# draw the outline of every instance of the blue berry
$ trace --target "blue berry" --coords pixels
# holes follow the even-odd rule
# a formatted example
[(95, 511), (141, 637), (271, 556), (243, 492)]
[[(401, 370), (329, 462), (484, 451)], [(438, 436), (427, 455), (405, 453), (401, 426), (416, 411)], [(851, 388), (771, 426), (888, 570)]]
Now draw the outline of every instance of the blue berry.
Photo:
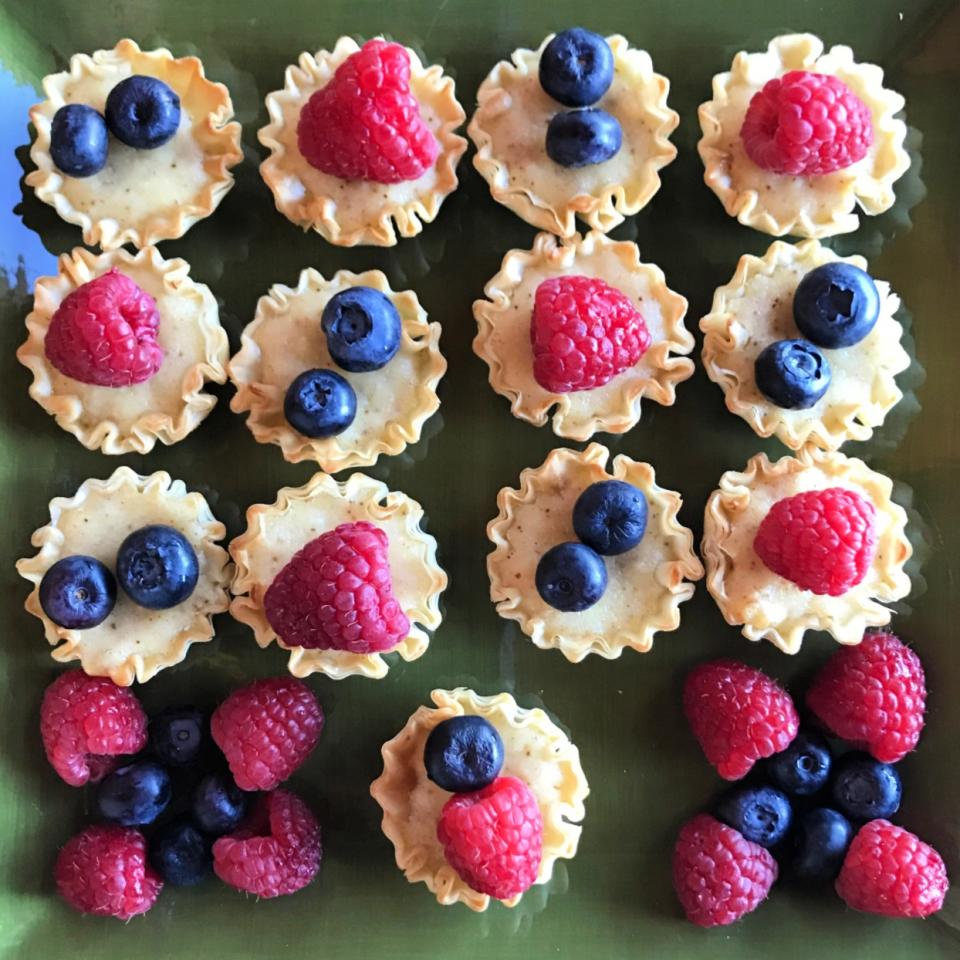
[(107, 126), (102, 114), (85, 104), (73, 103), (59, 108), (53, 117), (50, 134), (50, 154), (54, 164), (62, 173), (75, 177), (87, 177), (98, 173), (105, 165), (107, 160), (109, 139)]
[(800, 282), (795, 292), (793, 306), (795, 323), (804, 337), (821, 347), (835, 349), (854, 345), (866, 337), (876, 324), (880, 310), (880, 298), (875, 283), (869, 274), (852, 264), (837, 261), (822, 265), (807, 273)]
[(779, 340), (767, 346), (758, 356), (755, 363), (755, 381), (760, 392), (776, 405), (785, 409), (807, 409), (814, 406), (825, 394), (831, 382), (831, 370), (826, 358), (817, 347), (804, 340)]
[(583, 491), (576, 501), (573, 512), (573, 524), (576, 535), (585, 544), (601, 555), (608, 556), (621, 554), (637, 546), (645, 533), (648, 511), (646, 499), (641, 491), (629, 483), (619, 480), (608, 480), (594, 483)]
[(826, 740), (818, 734), (801, 731), (789, 746), (782, 752), (773, 756), (767, 761), (766, 772), (773, 784), (787, 793), (798, 796), (808, 796), (814, 794), (825, 786), (829, 778), (832, 764), (832, 756)]
[(330, 356), (339, 367), (350, 372), (367, 372), (380, 369), (390, 361), (400, 347), (402, 326), (399, 313), (390, 299), (383, 293), (370, 287), (358, 286), (340, 291), (328, 301), (322, 313), (321, 326), (326, 338)]
[(443, 789), (454, 793), (471, 792), (481, 789), (494, 781), (502, 768), (504, 757), (504, 747), (501, 737), (492, 724), (480, 716), (469, 715), (449, 718), (434, 727), (427, 739), (424, 751), (424, 762), (428, 778)]
[(247, 811), (248, 795), (239, 789), (230, 777), (224, 774), (208, 774), (198, 784), (193, 795), (191, 810), (193, 818), (199, 827), (207, 833), (216, 836), (232, 832), (239, 826)]
[(163, 145), (173, 138), (179, 126), (181, 115), (181, 108), (179, 96), (165, 83), (157, 78), (141, 75), (133, 75), (119, 82), (108, 94), (105, 107), (105, 118), (110, 131), (119, 140), (129, 146), (140, 149), (153, 149)]
[(576, 168), (602, 163), (617, 154), (622, 144), (622, 132), (618, 120), (600, 108), (578, 110), (558, 113), (549, 122), (546, 137), (546, 152), (551, 159), (564, 167)]
[(747, 786), (737, 788), (724, 795), (717, 807), (716, 814), (717, 818), (740, 832), (746, 839), (766, 847), (773, 847), (787, 835), (792, 819), (792, 809), (788, 797), (781, 791), (769, 786), (752, 787)]
[(865, 753), (851, 753), (838, 760), (832, 788), (832, 797), (838, 808), (852, 820), (865, 821), (878, 818), (888, 819), (899, 810), (902, 794), (902, 786), (900, 776), (894, 766), (878, 761)]
[(811, 880), (832, 880), (839, 872), (854, 832), (850, 822), (838, 811), (828, 808), (815, 808), (804, 814), (797, 824), (794, 834), (794, 849), (791, 864), (793, 873), (800, 878)]
[(549, 96), (566, 106), (573, 107), (583, 107), (597, 102), (609, 89), (614, 77), (614, 58), (607, 41), (601, 36), (583, 28), (577, 27), (560, 32), (547, 44), (540, 58), (539, 71), (539, 81), (542, 88)]
[(143, 826), (154, 822), (165, 809), (170, 801), (172, 792), (170, 775), (164, 767), (153, 761), (137, 761), (111, 772), (99, 785), (96, 800), (97, 811), (102, 819), (125, 826)]
[(119, 548), (116, 561), (117, 578), (121, 586), (135, 603), (149, 609), (168, 609), (186, 600), (193, 592), (199, 576), (198, 560), (193, 547), (183, 534), (169, 526), (156, 524), (143, 527), (128, 535)]
[(602, 597), (607, 585), (607, 572), (602, 558), (590, 547), (578, 542), (566, 542), (553, 547), (542, 556), (537, 566), (535, 577), (536, 587), (542, 599), (552, 607), (563, 612), (579, 612), (592, 606)]
[(154, 753), (163, 763), (173, 766), (185, 766), (197, 761), (207, 743), (206, 733), (208, 724), (205, 714), (201, 711), (191, 707), (185, 707), (166, 710), (151, 720), (149, 727), (149, 738)]
[(151, 862), (164, 881), (172, 886), (195, 886), (210, 874), (213, 860), (211, 840), (187, 820), (178, 820), (164, 826), (150, 839), (149, 854)]
[(305, 437), (322, 438), (338, 435), (347, 429), (355, 419), (357, 408), (357, 399), (355, 391), (348, 381), (335, 371), (327, 369), (312, 369), (300, 374), (291, 384), (287, 391), (284, 402), (284, 415), (290, 425)]
[(108, 568), (95, 558), (84, 555), (72, 555), (59, 560), (48, 569), (42, 578), (39, 589), (39, 599), (42, 610), (55, 624), (66, 629), (80, 630), (92, 628), (103, 622), (113, 609), (116, 601), (117, 589), (116, 580)]

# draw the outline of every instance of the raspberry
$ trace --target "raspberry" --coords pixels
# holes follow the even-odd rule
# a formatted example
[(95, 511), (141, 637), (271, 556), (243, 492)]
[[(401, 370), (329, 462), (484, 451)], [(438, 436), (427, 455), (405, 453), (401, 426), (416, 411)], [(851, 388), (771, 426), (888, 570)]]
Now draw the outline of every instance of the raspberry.
[(771, 571), (789, 580), (802, 589), (821, 595), (840, 596), (863, 580), (876, 552), (875, 506), (851, 490), (836, 487), (797, 494), (776, 502), (761, 523), (753, 543), (756, 554)]
[(651, 337), (644, 320), (626, 295), (598, 278), (565, 275), (546, 279), (537, 287), (531, 323), (531, 339), (534, 355), (534, 377), (545, 390), (556, 393), (593, 389), (601, 386), (639, 361), (650, 345)]
[(687, 675), (683, 695), (684, 711), (693, 732), (708, 760), (725, 780), (738, 780), (748, 773), (756, 761), (782, 751), (794, 740), (799, 727), (799, 717), (790, 695), (763, 672), (736, 661), (718, 660), (697, 666)]
[(836, 882), (837, 893), (851, 909), (891, 917), (916, 918), (926, 917), (941, 909), (949, 886), (945, 865), (938, 852), (908, 831), (883, 819), (876, 819), (865, 824), (853, 839)]
[(837, 77), (804, 71), (791, 71), (783, 76), (769, 80), (751, 99), (741, 129), (741, 137), (748, 157), (760, 167), (775, 173), (796, 176), (819, 176), (846, 168), (864, 158), (873, 141), (871, 112), (859, 97)]
[(84, 383), (108, 387), (124, 387), (145, 382), (155, 375), (163, 362), (163, 350), (156, 340), (160, 317), (155, 300), (128, 277), (114, 269), (82, 285), (64, 299), (54, 314), (46, 334), (44, 347), (47, 358), (56, 369), (66, 376)]
[(248, 823), (234, 834), (219, 838), (213, 845), (214, 870), (220, 879), (239, 890), (265, 898), (269, 898), (291, 894), (308, 885), (318, 874), (322, 858), (321, 831), (319, 824), (305, 803), (296, 795), (284, 790), (277, 790), (261, 797)]
[(700, 814), (685, 824), (680, 831), (673, 853), (673, 881), (675, 890), (688, 919), (698, 926), (707, 927), (731, 924), (755, 909), (767, 896), (778, 875), (778, 864), (765, 848), (744, 838), (741, 833), (706, 814)]
[(327, 85), (314, 93), (301, 111), (297, 131), (299, 150), (311, 165), (325, 173), (347, 180), (368, 180), (387, 184), (416, 180), (435, 163), (440, 145), (421, 117), (418, 100), (410, 93), (410, 61), (406, 50), (401, 45), (377, 39), (369, 41), (340, 65)]
[(93, 825), (69, 840), (60, 851), (53, 872), (59, 892), (70, 905), (81, 912), (103, 916), (112, 916), (124, 920), (146, 912), (152, 907), (163, 886), (161, 878), (148, 862), (145, 838), (138, 830), (111, 825)]
[(243, 790), (273, 790), (299, 768), (316, 745), (324, 724), (323, 712), (315, 696), (303, 682), (292, 678), (261, 679), (235, 691), (215, 710), (211, 718), (211, 735), (227, 759), (236, 784)]
[(343, 524), (311, 541), (295, 554), (270, 585), (264, 599), (265, 612), (270, 625), (284, 644), (309, 648), (342, 650), (362, 654), (394, 649), (410, 632), (410, 622), (393, 595), (388, 555), (388, 538), (383, 530), (366, 521)]
[(834, 735), (870, 752), (878, 761), (895, 764), (916, 747), (924, 725), (926, 691), (924, 670), (916, 654), (891, 633), (867, 633), (859, 645), (839, 649), (819, 671), (807, 692), (806, 701), (809, 708)]
[(451, 796), (442, 809), (437, 828), (437, 836), (449, 864), (472, 889), (500, 900), (507, 900), (524, 892), (536, 881), (542, 856), (543, 820), (536, 798), (524, 782), (513, 777), (500, 777), (480, 791)]
[(118, 765), (122, 756), (135, 754), (146, 746), (147, 738), (147, 718), (136, 696), (127, 688), (119, 687), (107, 678), (87, 676), (81, 669), (65, 671), (46, 689), (41, 707), (41, 734), (47, 758), (59, 776), (69, 785), (78, 787), (90, 782), (97, 782)]

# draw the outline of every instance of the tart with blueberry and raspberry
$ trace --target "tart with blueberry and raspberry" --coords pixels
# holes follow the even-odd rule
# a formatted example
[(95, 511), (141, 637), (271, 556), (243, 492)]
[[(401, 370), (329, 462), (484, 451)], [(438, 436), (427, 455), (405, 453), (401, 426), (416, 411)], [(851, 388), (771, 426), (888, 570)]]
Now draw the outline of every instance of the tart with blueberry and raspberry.
[(301, 54), (298, 64), (287, 67), (284, 89), (270, 93), (265, 100), (270, 122), (258, 132), (259, 141), (271, 152), (259, 168), (280, 212), (298, 226), (318, 232), (328, 241), (341, 246), (367, 244), (392, 247), (400, 237), (412, 237), (436, 217), (443, 201), (457, 187), (456, 167), (468, 143), (455, 132), (466, 116), (455, 95), (454, 81), (437, 65), (425, 67), (413, 49), (378, 38), (359, 46), (352, 38), (342, 36), (331, 51)]
[(860, 643), (866, 627), (887, 625), (893, 615), (888, 605), (908, 595), (911, 583), (903, 567), (913, 551), (905, 533), (906, 512), (892, 500), (892, 481), (856, 459), (807, 447), (795, 457), (786, 456), (771, 464), (764, 453), (752, 457), (743, 472), (727, 471), (707, 502), (702, 546), (707, 570), (707, 586), (728, 623), (740, 626), (748, 640), (768, 640), (785, 653), (798, 653), (806, 630), (828, 631), (840, 644)]
[(424, 422), (440, 407), (436, 387), (447, 367), (439, 348), (440, 323), (430, 323), (413, 291), (394, 292), (380, 270), (357, 274), (340, 270), (328, 281), (312, 268), (303, 271), (295, 288), (277, 284), (258, 303), (255, 318), (243, 331), (240, 351), (230, 360), (229, 373), (238, 390), (230, 405), (236, 413), (248, 412), (247, 426), (259, 442), (278, 444), (287, 461), (315, 460), (327, 473), (374, 463), (381, 454), (394, 455), (419, 439)]
[(731, 281), (714, 292), (712, 311), (699, 322), (704, 335), (703, 360), (708, 376), (722, 387), (729, 410), (745, 419), (760, 437), (776, 436), (795, 451), (810, 443), (822, 448), (836, 449), (849, 439), (866, 440), (902, 396), (894, 377), (908, 367), (911, 360), (901, 344), (902, 329), (895, 317), (900, 301), (887, 282), (870, 277), (863, 257), (841, 258), (814, 239), (795, 245), (775, 241), (761, 258), (744, 254)]
[(689, 599), (704, 571), (694, 550), (692, 533), (678, 521), (681, 495), (657, 485), (653, 467), (620, 454), (607, 471), (608, 450), (595, 442), (582, 452), (560, 448), (552, 451), (541, 466), (522, 471), (519, 490), (504, 486), (497, 496), (499, 515), (487, 525), (487, 535), (496, 547), (486, 560), (493, 600), (501, 617), (519, 622), (521, 630), (541, 649), (558, 648), (569, 661), (579, 662), (591, 653), (615, 660), (626, 649), (648, 652), (658, 631), (676, 631), (680, 622), (679, 604)]
[[(687, 307), (686, 299), (668, 288), (661, 268), (641, 262), (638, 246), (629, 241), (613, 241), (598, 232), (564, 241), (544, 232), (536, 236), (532, 250), (512, 250), (504, 257), (500, 272), (485, 285), (485, 299), (475, 301), (473, 308), (478, 327), (473, 349), (489, 366), (489, 382), (496, 392), (509, 398), (513, 415), (541, 427), (552, 414), (552, 427), (557, 436), (586, 441), (596, 432), (624, 433), (638, 423), (644, 396), (666, 406), (674, 404), (677, 384), (693, 375), (694, 365), (687, 357), (695, 343), (683, 322)], [(585, 323), (602, 323), (602, 332), (594, 325), (586, 336)]]
[(127, 467), (120, 467), (106, 480), (87, 479), (72, 497), (51, 500), (49, 523), (31, 536), (37, 555), (17, 561), (17, 571), (34, 585), (25, 608), (41, 620), (55, 660), (65, 662), (76, 660), (90, 676), (108, 676), (121, 686), (149, 680), (161, 670), (183, 660), (192, 644), (213, 639), (212, 615), (228, 609), (229, 557), (218, 543), (225, 535), (225, 528), (213, 515), (206, 499), (163, 471), (142, 477)]
[(850, 47), (837, 45), (826, 51), (821, 40), (809, 33), (775, 37), (763, 53), (738, 52), (730, 71), (713, 76), (713, 97), (698, 108), (703, 137), (697, 146), (705, 167), (704, 181), (718, 196), (728, 213), (745, 225), (776, 236), (824, 237), (854, 231), (860, 222), (855, 207), (870, 215), (880, 214), (895, 204), (894, 184), (911, 165), (905, 148), (906, 124), (896, 116), (904, 108), (903, 96), (883, 87), (883, 72), (877, 65), (857, 63)]
[(383, 655), (395, 652), (409, 662), (422, 656), (441, 621), (439, 598), (448, 578), (436, 561), (436, 540), (422, 529), (423, 509), (416, 501), (359, 472), (339, 483), (320, 471), (302, 487), (280, 489), (275, 504), (251, 506), (247, 511), (247, 530), (228, 545), (236, 567), (232, 587), (231, 615), (252, 629), (261, 648), (275, 642), (289, 653), (288, 668), (297, 678), (320, 672), (335, 680), (354, 675), (380, 679), (390, 668)]
[(659, 170), (674, 160), (677, 151), (668, 138), (679, 123), (679, 115), (666, 105), (670, 81), (655, 72), (648, 52), (631, 47), (623, 36), (602, 37), (580, 27), (547, 36), (537, 50), (516, 49), (508, 61), (500, 61), (481, 84), (477, 95), (478, 105), (467, 130), (475, 145), (474, 166), (488, 182), (492, 197), (534, 226), (565, 237), (574, 237), (578, 217), (593, 229), (606, 232), (642, 209), (660, 187)]
[(195, 57), (174, 58), (167, 49), (144, 51), (131, 39), (121, 39), (113, 49), (73, 55), (68, 71), (46, 76), (42, 83), (46, 99), (29, 111), (37, 135), (29, 155), (38, 168), (25, 178), (39, 199), (53, 206), (64, 220), (82, 227), (84, 242), (108, 250), (131, 244), (138, 247), (182, 236), (195, 222), (210, 215), (233, 185), (231, 169), (242, 160), (239, 124), (232, 121), (233, 107), (227, 87), (206, 79), (201, 61)]
[(189, 278), (189, 265), (181, 259), (164, 260), (155, 247), (146, 247), (134, 255), (122, 249), (97, 255), (80, 247), (59, 258), (57, 275), (37, 279), (33, 309), (26, 319), (28, 338), (17, 351), (18, 360), (34, 374), (29, 395), (85, 446), (111, 455), (149, 452), (159, 440), (166, 445), (180, 441), (196, 428), (216, 405), (216, 397), (204, 390), (207, 382), (224, 383), (229, 341), (220, 323), (217, 302), (208, 287)]
[(576, 856), (588, 787), (577, 748), (541, 708), (523, 709), (507, 692), (485, 698), (466, 688), (432, 691), (433, 707), (420, 706), (396, 737), (382, 745), (383, 772), (371, 785), (371, 794), (383, 810), (382, 830), (394, 846), (397, 865), (411, 883), (424, 882), (442, 905), (463, 903), (474, 911), (485, 911), (493, 898), (512, 908), (532, 885), (550, 882), (556, 860)]

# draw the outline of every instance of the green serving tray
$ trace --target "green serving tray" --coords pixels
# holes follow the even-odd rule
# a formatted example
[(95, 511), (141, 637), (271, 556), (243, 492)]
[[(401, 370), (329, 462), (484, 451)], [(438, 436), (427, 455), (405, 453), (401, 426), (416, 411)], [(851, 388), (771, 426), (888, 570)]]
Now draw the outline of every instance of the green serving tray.
[[(906, 798), (898, 819), (938, 847), (960, 884), (960, 659), (955, 606), (960, 548), (960, 421), (957, 414), (960, 186), (957, 178), (960, 5), (954, 0), (839, 2), (744, 0), (682, 2), (534, 0), (297, 0), (266, 3), (249, 0), (7, 0), (0, 8), (0, 388), (0, 601), (5, 619), (0, 655), (0, 945), (3, 958), (388, 958), (737, 958), (919, 960), (960, 956), (960, 893), (928, 921), (890, 921), (849, 912), (830, 889), (805, 890), (784, 881), (758, 911), (733, 927), (705, 932), (685, 922), (670, 887), (670, 850), (680, 823), (710, 802), (720, 785), (689, 733), (678, 705), (682, 680), (690, 665), (719, 654), (741, 658), (798, 687), (832, 651), (828, 636), (811, 636), (795, 658), (750, 643), (724, 621), (701, 583), (676, 633), (661, 635), (650, 654), (570, 664), (558, 653), (538, 651), (488, 600), (485, 524), (496, 512), (495, 493), (560, 443), (550, 431), (518, 422), (486, 383), (486, 367), (471, 351), (473, 303), (509, 248), (529, 246), (535, 231), (494, 201), (466, 158), (459, 189), (420, 236), (390, 249), (339, 249), (293, 227), (278, 213), (257, 172), (264, 97), (302, 50), (330, 47), (341, 33), (365, 38), (381, 32), (412, 45), (453, 74), (468, 112), (481, 79), (496, 60), (572, 23), (629, 36), (672, 81), (670, 104), (680, 112), (679, 155), (650, 206), (613, 233), (634, 240), (689, 300), (691, 329), (743, 253), (761, 253), (771, 240), (729, 219), (702, 181), (696, 108), (738, 49), (759, 50), (775, 34), (808, 29), (886, 68), (890, 86), (906, 95), (913, 168), (898, 186), (898, 206), (831, 244), (844, 253), (861, 251), (902, 296), (914, 364), (901, 381), (908, 395), (871, 442), (844, 448), (897, 480), (896, 498), (910, 509), (914, 589), (893, 622), (925, 660), (931, 689), (928, 727), (917, 752), (902, 762)], [(419, 444), (367, 471), (424, 503), (450, 581), (443, 624), (424, 659), (395, 663), (384, 681), (311, 679), (329, 719), (319, 748), (292, 781), (323, 819), (326, 859), (318, 882), (295, 896), (257, 903), (213, 881), (196, 890), (166, 890), (152, 912), (127, 924), (74, 914), (56, 896), (50, 873), (57, 848), (88, 819), (91, 796), (62, 784), (43, 759), (37, 724), (42, 690), (58, 674), (38, 622), (21, 609), (28, 585), (13, 570), (53, 496), (72, 493), (86, 477), (106, 477), (121, 461), (144, 473), (163, 468), (204, 493), (233, 536), (242, 529), (244, 509), (310, 477), (311, 464), (285, 464), (276, 448), (258, 445), (227, 405), (229, 388), (212, 416), (185, 443), (115, 460), (84, 450), (27, 397), (28, 374), (14, 359), (35, 278), (55, 271), (55, 256), (80, 243), (80, 234), (22, 187), (29, 140), (26, 117), (44, 74), (64, 68), (71, 53), (112, 46), (122, 36), (202, 57), (210, 77), (228, 84), (244, 131), (245, 161), (221, 209), (162, 252), (184, 257), (216, 294), (234, 348), (259, 296), (274, 282), (293, 283), (301, 269), (382, 268), (395, 288), (412, 287), (443, 330), (442, 347), (451, 367), (441, 386), (442, 405)], [(495, 904), (485, 915), (438, 905), (423, 885), (409, 885), (396, 868), (367, 787), (381, 769), (379, 749), (435, 687), (463, 684), (485, 693), (510, 690), (526, 705), (544, 704), (578, 743), (592, 789), (579, 854), (512, 911)], [(625, 437), (598, 437), (614, 449), (653, 462), (663, 485), (684, 492), (682, 520), (700, 534), (704, 502), (724, 469), (740, 468), (754, 452), (784, 453), (730, 414), (699, 366), (671, 409), (647, 402), (641, 423)], [(185, 662), (138, 689), (149, 710), (191, 699), (207, 705), (250, 678), (285, 672), (282, 651), (257, 649), (250, 632), (223, 615), (215, 642), (193, 648)]]

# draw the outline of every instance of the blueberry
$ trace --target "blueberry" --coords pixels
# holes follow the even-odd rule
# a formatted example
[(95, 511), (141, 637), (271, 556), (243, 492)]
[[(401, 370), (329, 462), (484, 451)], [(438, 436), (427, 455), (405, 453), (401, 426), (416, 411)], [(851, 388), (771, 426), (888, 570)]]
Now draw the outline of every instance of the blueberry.
[(546, 152), (551, 159), (565, 167), (576, 168), (602, 163), (615, 155), (622, 146), (622, 131), (619, 123), (613, 116), (598, 108), (585, 109), (558, 113), (549, 122), (546, 137)]
[(838, 811), (828, 808), (815, 808), (804, 814), (797, 824), (794, 834), (794, 847), (791, 865), (793, 873), (802, 879), (817, 880), (829, 880), (835, 878), (839, 872), (854, 832), (850, 822)]
[(113, 609), (116, 601), (117, 589), (116, 580), (108, 568), (97, 559), (84, 555), (72, 555), (59, 560), (48, 569), (42, 578), (39, 589), (39, 599), (42, 610), (55, 624), (66, 629), (82, 630), (92, 628), (103, 622)]
[(236, 829), (244, 818), (247, 809), (248, 795), (239, 789), (228, 775), (215, 773), (206, 775), (199, 783), (193, 795), (191, 809), (194, 820), (201, 829), (210, 834), (217, 836), (229, 833)]
[(548, 95), (566, 106), (575, 107), (589, 106), (599, 100), (610, 87), (614, 76), (614, 58), (611, 50), (604, 37), (583, 28), (577, 27), (560, 32), (547, 44), (540, 58), (539, 71), (539, 83)]
[(889, 818), (899, 809), (902, 795), (902, 786), (899, 774), (892, 765), (883, 763), (864, 753), (850, 753), (837, 762), (832, 789), (833, 800), (839, 809), (852, 820), (866, 821), (877, 818)]
[(832, 756), (826, 740), (818, 734), (802, 731), (786, 749), (768, 760), (766, 766), (767, 774), (775, 786), (790, 794), (798, 796), (810, 796), (825, 786), (831, 772)]
[(75, 177), (88, 177), (97, 173), (106, 165), (109, 139), (107, 126), (102, 114), (85, 104), (73, 103), (59, 108), (53, 117), (50, 133), (50, 155), (55, 165), (62, 173)]
[(116, 566), (118, 582), (135, 603), (149, 609), (168, 609), (186, 600), (193, 592), (199, 576), (198, 560), (195, 551), (184, 535), (172, 527), (158, 524), (143, 527), (128, 535), (118, 550)]
[(200, 756), (206, 743), (207, 718), (203, 712), (191, 707), (168, 709), (152, 719), (149, 726), (149, 738), (154, 753), (162, 762), (172, 766), (185, 766), (196, 761)]
[(326, 338), (330, 356), (338, 366), (349, 372), (367, 372), (380, 369), (393, 358), (400, 346), (402, 325), (399, 313), (389, 298), (381, 292), (369, 287), (359, 286), (346, 289), (338, 293), (328, 301), (322, 313), (321, 326)]
[(141, 826), (153, 823), (165, 809), (170, 801), (172, 792), (170, 775), (163, 766), (153, 761), (138, 761), (114, 770), (99, 785), (96, 800), (97, 809), (102, 819), (125, 826)]
[(635, 547), (643, 537), (646, 527), (648, 511), (646, 499), (641, 491), (629, 483), (618, 480), (608, 480), (595, 483), (585, 489), (577, 499), (573, 512), (573, 524), (576, 535), (585, 544), (601, 555), (608, 556), (621, 554)]
[(165, 82), (153, 77), (140, 75), (133, 75), (119, 82), (110, 92), (106, 100), (105, 115), (107, 126), (116, 138), (131, 147), (142, 149), (153, 149), (161, 146), (173, 138), (179, 126), (181, 114), (180, 98)]
[(869, 274), (852, 264), (837, 261), (822, 265), (807, 273), (800, 282), (795, 292), (793, 306), (795, 323), (803, 336), (821, 347), (834, 349), (854, 345), (866, 337), (876, 324), (880, 310), (880, 298), (875, 283)]
[(165, 882), (173, 886), (194, 886), (210, 875), (212, 864), (212, 841), (187, 820), (178, 820), (164, 826), (150, 839), (149, 854), (152, 864)]
[(476, 791), (492, 783), (500, 772), (504, 759), (504, 746), (498, 731), (484, 718), (471, 715), (453, 717), (438, 724), (430, 733), (424, 749), (424, 762), (428, 778), (445, 790), (456, 793)]
[(828, 361), (817, 347), (802, 339), (777, 341), (767, 346), (757, 357), (755, 365), (755, 378), (758, 389), (774, 404), (785, 409), (807, 409), (814, 406), (825, 394), (831, 382), (831, 373)]
[(723, 796), (717, 807), (716, 814), (717, 818), (740, 832), (746, 839), (766, 847), (773, 847), (787, 835), (792, 819), (792, 809), (788, 797), (781, 791), (769, 786), (750, 787), (746, 786), (734, 789)]
[(578, 542), (566, 542), (553, 547), (542, 556), (537, 566), (535, 577), (536, 587), (542, 599), (552, 607), (563, 612), (579, 612), (592, 606), (602, 597), (607, 585), (607, 572), (602, 558), (590, 547)]
[(312, 369), (300, 374), (291, 384), (287, 391), (284, 402), (284, 415), (290, 425), (305, 437), (320, 438), (338, 435), (347, 429), (355, 419), (357, 408), (357, 399), (355, 391), (348, 381), (337, 372), (327, 369)]

